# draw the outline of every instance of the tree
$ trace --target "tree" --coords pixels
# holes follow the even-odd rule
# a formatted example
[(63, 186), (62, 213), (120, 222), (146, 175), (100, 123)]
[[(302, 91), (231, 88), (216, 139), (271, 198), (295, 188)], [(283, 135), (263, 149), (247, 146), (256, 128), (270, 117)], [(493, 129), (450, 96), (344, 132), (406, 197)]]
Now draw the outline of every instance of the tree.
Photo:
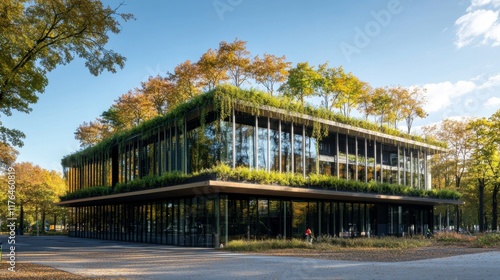
[(478, 119), (469, 124), (468, 129), (471, 130), (474, 136), (472, 143), (474, 150), (472, 154), (472, 159), (476, 162), (474, 168), (480, 171), (473, 175), (483, 180), (478, 182), (478, 189), (484, 193), (484, 189), (488, 187), (491, 189), (492, 230), (497, 230), (498, 222), (498, 198), (500, 190), (500, 137), (497, 130), (500, 125), (500, 109), (488, 119), (484, 118)]
[(284, 92), (285, 95), (287, 95), (298, 98), (301, 104), (304, 104), (304, 98), (312, 95), (315, 93), (315, 89), (321, 78), (320, 74), (311, 67), (307, 61), (303, 63), (298, 63), (296, 67), (291, 69), (289, 72), (288, 78), (285, 84), (280, 87), (280, 91)]
[(110, 137), (113, 133), (113, 129), (110, 125), (105, 122), (100, 117), (95, 120), (88, 123), (85, 122), (78, 127), (75, 133), (75, 139), (80, 142), (81, 147), (85, 148), (93, 146), (101, 141), (106, 138)]
[(392, 99), (389, 92), (388, 88), (379, 87), (374, 89), (372, 97), (372, 104), (370, 108), (370, 112), (372, 112), (379, 117), (380, 125), (382, 127), (384, 122), (389, 121), (389, 114), (392, 109)]
[(386, 119), (394, 125), (394, 129), (397, 129), (399, 121), (405, 119), (403, 109), (404, 105), (410, 97), (408, 89), (403, 87), (399, 85), (400, 86), (396, 86), (388, 88), (388, 93), (391, 99), (391, 109), (388, 113), (388, 115)]
[(202, 79), (202, 83), (206, 88), (209, 91), (213, 89), (223, 81), (230, 79), (227, 75), (227, 70), (226, 70), (218, 52), (213, 50), (209, 49), (200, 59), (197, 63), (198, 68), (200, 77)]
[[(472, 136), (471, 130), (467, 128), (471, 120), (466, 118), (459, 119), (461, 120), (450, 119), (446, 119), (439, 124), (424, 127), (423, 130), (425, 135), (446, 143), (448, 148), (446, 153), (436, 155), (442, 158), (441, 169), (437, 172), (433, 172), (432, 176), (437, 178), (441, 177), (451, 175), (453, 179), (445, 179), (445, 188), (454, 187), (459, 191), (461, 187), (463, 177), (467, 174), (469, 159), (471, 155), (472, 149), (470, 140)], [(437, 166), (432, 168), (434, 169), (438, 167)]]
[(491, 129), (489, 135), (491, 137), (492, 141), (493, 148), (492, 153), (492, 159), (490, 163), (490, 168), (494, 176), (492, 184), (493, 184), (492, 195), (492, 230), (495, 231), (497, 230), (498, 220), (498, 200), (500, 192), (500, 136), (498, 132), (500, 128), (500, 110), (499, 110), (490, 117)]
[(144, 121), (148, 120), (156, 116), (156, 111), (150, 99), (146, 98), (147, 97), (138, 90), (134, 90), (122, 95), (115, 102), (107, 111), (103, 112), (102, 116), (105, 124), (110, 125), (113, 129), (113, 131), (119, 131), (131, 128), (138, 125)]
[(425, 94), (426, 90), (418, 87), (414, 87), (408, 91), (408, 97), (400, 100), (403, 100), (401, 108), (402, 116), (405, 119), (407, 127), (407, 133), (410, 134), (413, 122), (416, 117), (421, 118), (426, 118), (427, 114), (423, 107), (426, 103)]
[(252, 76), (252, 70), (251, 65), (250, 52), (246, 48), (246, 41), (243, 41), (235, 39), (232, 43), (228, 43), (223, 41), (219, 44), (218, 55), (223, 66), (227, 69), (229, 77), (233, 80), (233, 84), (237, 87), (240, 87), (248, 78)]
[(337, 86), (339, 93), (336, 100), (335, 107), (339, 108), (341, 112), (345, 117), (349, 117), (351, 110), (357, 106), (360, 101), (360, 97), (365, 92), (369, 90), (368, 84), (360, 80), (355, 76), (351, 73), (344, 74), (340, 78), (340, 82)]
[[(125, 57), (105, 47), (109, 39), (108, 32), (119, 33), (121, 29), (118, 19), (126, 21), (134, 17), (130, 14), (123, 14), (109, 7), (105, 8), (99, 0), (56, 0), (36, 1), (2, 0), (0, 6), (0, 113), (10, 117), (13, 109), (28, 114), (31, 110), (30, 105), (37, 102), (39, 94), (43, 92), (48, 83), (46, 74), (54, 69), (59, 65), (71, 62), (75, 56), (85, 59), (85, 64), (92, 75), (98, 75), (104, 70), (116, 73), (116, 67), (124, 67)], [(21, 138), (26, 137), (19, 130), (11, 129), (1, 126), (0, 131), (1, 141), (16, 146), (22, 146)]]
[(167, 112), (169, 108), (181, 101), (177, 95), (175, 91), (175, 86), (167, 79), (160, 76), (154, 77), (149, 77), (148, 81), (140, 83), (142, 87), (140, 91), (150, 100), (158, 115), (163, 115)]
[(0, 166), (5, 167), (12, 165), (15, 161), (17, 157), (18, 153), (19, 154), (17, 150), (16, 150), (10, 145), (6, 143), (2, 142), (0, 142)]
[(374, 89), (370, 87), (372, 86), (367, 85), (367, 87), (365, 91), (363, 91), (359, 97), (359, 101), (360, 100), (358, 104), (357, 109), (364, 114), (364, 117), (366, 121), (368, 120), (368, 116), (373, 115), (374, 115), (374, 109), (373, 105), (374, 99), (373, 101), (374, 95)]
[(197, 95), (200, 93), (200, 88), (199, 71), (197, 65), (192, 63), (188, 60), (176, 66), (173, 73), (168, 73), (168, 79), (171, 83), (175, 85), (175, 89), (176, 93), (179, 98), (178, 100), (182, 100), (184, 101)]
[(252, 73), (254, 78), (256, 82), (264, 86), (267, 90), (272, 97), (274, 92), (274, 88), (276, 84), (284, 82), (286, 80), (291, 64), (290, 62), (286, 62), (286, 56), (278, 57), (273, 55), (265, 54), (262, 59), (257, 56), (255, 57), (252, 65), (253, 69)]
[(468, 128), (472, 136), (469, 140), (469, 142), (473, 150), (471, 157), (471, 168), (470, 166), (471, 176), (476, 179), (479, 202), (479, 208), (478, 213), (479, 229), (482, 233), (485, 229), (484, 200), (485, 190), (492, 176), (489, 166), (493, 153), (490, 143), (492, 142), (488, 138), (489, 130), (491, 129), (491, 125), (486, 118), (478, 119), (469, 123)]
[(319, 79), (317, 86), (317, 93), (319, 97), (323, 99), (321, 104), (327, 109), (333, 111), (334, 108), (341, 89), (342, 78), (345, 74), (342, 66), (336, 68), (334, 67), (330, 68), (327, 62), (318, 66), (317, 72), (321, 75), (321, 79)]
[[(15, 174), (16, 188), (16, 198), (15, 205), (20, 207), (19, 209), (20, 217), (19, 222), (20, 224), (19, 229), (24, 230), (24, 221), (35, 221), (40, 213), (43, 221), (46, 214), (55, 209), (55, 205), (58, 201), (60, 196), (64, 195), (67, 189), (65, 181), (60, 174), (54, 171), (50, 171), (28, 162), (22, 162), (12, 165)], [(2, 183), (2, 193), (7, 193), (8, 184)], [(7, 176), (3, 176), (1, 180), (5, 180)], [(31, 216), (25, 218), (25, 213)]]

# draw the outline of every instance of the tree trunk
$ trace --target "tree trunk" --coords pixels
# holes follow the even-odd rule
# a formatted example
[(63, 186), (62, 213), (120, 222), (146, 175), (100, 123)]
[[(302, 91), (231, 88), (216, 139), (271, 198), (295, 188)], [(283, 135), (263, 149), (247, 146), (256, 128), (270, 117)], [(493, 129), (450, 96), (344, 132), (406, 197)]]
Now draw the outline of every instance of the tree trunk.
[(484, 220), (485, 222), (484, 215), (484, 198), (485, 180), (483, 179), (478, 179), (478, 184), (479, 200), (478, 219), (479, 226), (479, 230), (480, 232), (484, 232)]
[(460, 188), (461, 178), (462, 177), (456, 174), (455, 175), (455, 184), (456, 190), (459, 190)]
[(494, 185), (492, 196), (492, 231), (497, 231), (498, 219), (498, 196), (500, 189), (500, 183), (499, 185), (498, 183)]
[(46, 218), (46, 213), (45, 209), (42, 209), (42, 233), (45, 233), (46, 232), (45, 228)]
[(20, 211), (20, 235), (23, 235), (24, 231), (24, 212), (23, 203), (21, 200)]

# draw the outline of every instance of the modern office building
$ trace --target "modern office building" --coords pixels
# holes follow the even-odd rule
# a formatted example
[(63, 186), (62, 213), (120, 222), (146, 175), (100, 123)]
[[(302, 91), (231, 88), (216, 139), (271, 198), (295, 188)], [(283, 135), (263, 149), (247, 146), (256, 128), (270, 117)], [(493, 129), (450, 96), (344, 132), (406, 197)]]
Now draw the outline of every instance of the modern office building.
[[(70, 197), (59, 204), (71, 208), (70, 236), (190, 246), (218, 246), (234, 239), (259, 239), (272, 237), (303, 238), (307, 226), (317, 235), (327, 235), (341, 237), (422, 234), (429, 228), (433, 228), (433, 207), (437, 205), (460, 205), (459, 200), (406, 195), (409, 191), (397, 193), (370, 191), (370, 186), (396, 184), (419, 190), (423, 193), (431, 193), (430, 158), (432, 154), (441, 152), (444, 148), (401, 136), (393, 136), (377, 131), (345, 124), (315, 115), (313, 110), (292, 110), (284, 106), (272, 106), (256, 103), (264, 94), (246, 92), (247, 99), (230, 93), (239, 90), (223, 88), (199, 97), (167, 116), (157, 118), (139, 127), (118, 135), (95, 146), (66, 157), (62, 162), (70, 194), (98, 187), (110, 189), (102, 196)], [(235, 169), (283, 174), (290, 176), (298, 174), (307, 178), (314, 174), (328, 175), (342, 182), (359, 181), (360, 189), (326, 188), (311, 184), (288, 186), (277, 183), (258, 183), (247, 178), (226, 178), (201, 172), (200, 177), (191, 175), (220, 164)], [(154, 178), (170, 175), (187, 174), (179, 183), (155, 184)], [(144, 187), (117, 192), (129, 183)]]

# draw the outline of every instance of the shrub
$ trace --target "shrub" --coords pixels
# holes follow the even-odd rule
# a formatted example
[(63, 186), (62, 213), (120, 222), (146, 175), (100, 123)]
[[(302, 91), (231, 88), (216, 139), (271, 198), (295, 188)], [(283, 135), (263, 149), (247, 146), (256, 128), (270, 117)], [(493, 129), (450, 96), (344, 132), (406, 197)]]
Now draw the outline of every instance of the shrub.
[(437, 232), (434, 236), (434, 240), (439, 243), (445, 245), (470, 245), (471, 243), (475, 238), (471, 236), (466, 235), (455, 232)]
[(290, 239), (292, 240), (284, 239), (269, 239), (265, 240), (251, 241), (245, 240), (235, 240), (231, 241), (227, 244), (225, 248), (226, 250), (242, 252), (255, 252), (276, 249), (284, 249), (305, 248), (309, 248), (310, 246), (307, 242), (297, 239)]
[(477, 237), (473, 243), (474, 247), (500, 247), (500, 233), (488, 233), (477, 236)]
[(408, 239), (392, 237), (376, 238), (342, 238), (327, 236), (319, 236), (312, 244), (300, 239), (293, 239), (289, 240), (285, 239), (248, 240), (234, 240), (229, 242), (225, 248), (226, 250), (244, 252), (254, 252), (279, 249), (305, 249), (338, 250), (342, 248), (376, 248), (399, 249), (417, 248), (431, 245), (431, 241), (427, 239)]
[(64, 200), (94, 196), (150, 189), (175, 185), (184, 183), (188, 179), (196, 175), (211, 174), (215, 174), (219, 180), (226, 181), (235, 181), (256, 183), (263, 184), (274, 184), (284, 186), (333, 190), (340, 191), (373, 193), (404, 196), (425, 197), (430, 197), (444, 199), (452, 199), (456, 200), (460, 198), (461, 194), (452, 190), (434, 190), (430, 191), (417, 189), (395, 184), (381, 183), (372, 181), (367, 183), (318, 174), (312, 174), (308, 177), (304, 177), (300, 174), (274, 172), (270, 172), (260, 169), (256, 170), (243, 167), (238, 167), (234, 169), (225, 164), (218, 164), (212, 168), (203, 170), (199, 173), (190, 175), (179, 172), (166, 173), (159, 177), (153, 175), (149, 175), (142, 178), (138, 178), (129, 182), (116, 184), (115, 188), (113, 191), (108, 187), (92, 187), (69, 194), (62, 198)]

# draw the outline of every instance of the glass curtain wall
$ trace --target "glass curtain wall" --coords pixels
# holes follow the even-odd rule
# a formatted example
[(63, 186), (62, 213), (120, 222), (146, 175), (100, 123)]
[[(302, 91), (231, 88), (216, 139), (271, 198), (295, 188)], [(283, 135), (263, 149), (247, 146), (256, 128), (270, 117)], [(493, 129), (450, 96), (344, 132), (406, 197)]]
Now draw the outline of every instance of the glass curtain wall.
[[(432, 227), (432, 206), (388, 205), (381, 205), (357, 202), (306, 200), (295, 200), (266, 197), (247, 197), (239, 195), (221, 195), (214, 197), (196, 197), (160, 200), (141, 203), (77, 207), (72, 210), (70, 235), (78, 237), (186, 246), (211, 247), (220, 242), (224, 243), (231, 240), (248, 239), (285, 238), (304, 238), (305, 228), (310, 228), (315, 236), (360, 237), (391, 235), (423, 235), (428, 227)], [(383, 224), (378, 227), (377, 220)]]
[(286, 173), (290, 172), (307, 175), (316, 172), (327, 175), (352, 180), (385, 182), (426, 189), (427, 152), (423, 150), (394, 145), (335, 132), (331, 132), (319, 141), (312, 137), (312, 128), (299, 124), (236, 111), (234, 118), (230, 117), (220, 121), (214, 112), (204, 116), (204, 125), (199, 118), (192, 119), (184, 123), (168, 123), (156, 129), (150, 137), (146, 139), (135, 137), (119, 145), (117, 156), (112, 150), (113, 157), (108, 154), (96, 155), (71, 168), (64, 168), (71, 190), (107, 183), (127, 182), (148, 175), (160, 175), (165, 172), (178, 171), (192, 173), (210, 167), (220, 162), (236, 167), (240, 166), (250, 168)]

